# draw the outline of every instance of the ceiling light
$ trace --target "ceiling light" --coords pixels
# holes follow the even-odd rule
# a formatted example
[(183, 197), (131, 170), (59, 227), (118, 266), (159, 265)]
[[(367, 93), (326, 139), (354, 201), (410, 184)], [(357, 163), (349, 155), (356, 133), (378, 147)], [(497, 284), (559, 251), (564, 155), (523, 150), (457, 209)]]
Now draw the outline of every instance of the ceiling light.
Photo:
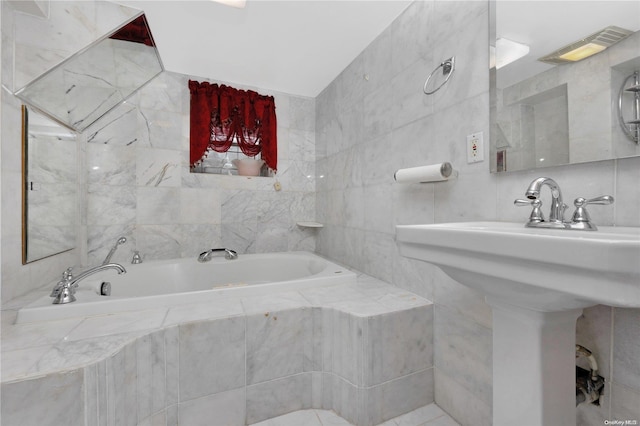
[(236, 8), (243, 9), (246, 5), (246, 0), (212, 0), (212, 1), (229, 6)]
[(608, 47), (622, 40), (634, 32), (615, 26), (610, 26), (576, 42), (572, 43), (557, 50), (537, 60), (551, 64), (561, 64), (579, 61), (602, 51)]
[(495, 63), (496, 69), (499, 69), (527, 55), (530, 50), (529, 46), (504, 38), (500, 38), (496, 40)]

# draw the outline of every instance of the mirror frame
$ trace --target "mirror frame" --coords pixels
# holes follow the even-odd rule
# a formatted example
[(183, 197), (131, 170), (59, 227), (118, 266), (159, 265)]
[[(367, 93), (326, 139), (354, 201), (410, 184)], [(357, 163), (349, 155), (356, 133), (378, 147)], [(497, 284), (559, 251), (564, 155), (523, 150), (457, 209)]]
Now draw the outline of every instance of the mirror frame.
[(21, 162), (22, 166), (21, 171), (21, 211), (22, 227), (21, 231), (22, 247), (22, 264), (25, 265), (28, 263), (27, 258), (27, 234), (28, 212), (27, 187), (27, 170), (26, 172), (28, 153), (28, 111), (26, 105), (22, 105), (21, 108), (22, 126), (21, 141)]

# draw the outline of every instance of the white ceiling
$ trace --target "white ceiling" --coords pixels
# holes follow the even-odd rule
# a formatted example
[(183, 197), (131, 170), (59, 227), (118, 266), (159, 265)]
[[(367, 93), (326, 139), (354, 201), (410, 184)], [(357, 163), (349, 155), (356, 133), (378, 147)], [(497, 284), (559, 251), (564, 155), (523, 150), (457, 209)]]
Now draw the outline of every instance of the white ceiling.
[[(407, 0), (247, 0), (245, 9), (237, 9), (207, 0), (115, 0), (121, 3), (145, 11), (166, 69), (185, 74), (297, 95), (315, 97), (411, 3)], [(552, 67), (536, 59), (612, 24), (635, 31), (640, 30), (640, 0), (551, 0), (497, 0), (497, 35), (529, 45), (531, 50), (528, 56), (499, 70), (500, 86), (511, 84)]]
[(117, 0), (122, 4), (144, 10), (165, 67), (169, 71), (297, 95), (315, 97), (409, 5), (411, 1), (397, 0), (300, 0), (294, 1), (248, 0), (245, 9), (238, 9), (205, 0), (192, 1), (186, 0)]

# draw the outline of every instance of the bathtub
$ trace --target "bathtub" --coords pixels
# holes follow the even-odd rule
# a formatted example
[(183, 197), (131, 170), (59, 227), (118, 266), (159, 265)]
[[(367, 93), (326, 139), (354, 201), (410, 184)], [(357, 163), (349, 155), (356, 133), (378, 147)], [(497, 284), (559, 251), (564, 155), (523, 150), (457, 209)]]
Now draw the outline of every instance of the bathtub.
[[(52, 299), (47, 294), (19, 310), (15, 323), (45, 321), (174, 306), (191, 303), (204, 303), (228, 296), (244, 296), (261, 295), (355, 282), (357, 276), (352, 272), (312, 253), (304, 252), (284, 252), (278, 253), (240, 255), (236, 260), (227, 260), (223, 257), (217, 257), (206, 263), (199, 263), (195, 257), (189, 258), (145, 262), (137, 265), (125, 264), (127, 273), (119, 275), (113, 269), (99, 272), (81, 281), (75, 295), (77, 301), (60, 305), (52, 305)], [(111, 283), (111, 296), (100, 296), (100, 285), (105, 281)]]

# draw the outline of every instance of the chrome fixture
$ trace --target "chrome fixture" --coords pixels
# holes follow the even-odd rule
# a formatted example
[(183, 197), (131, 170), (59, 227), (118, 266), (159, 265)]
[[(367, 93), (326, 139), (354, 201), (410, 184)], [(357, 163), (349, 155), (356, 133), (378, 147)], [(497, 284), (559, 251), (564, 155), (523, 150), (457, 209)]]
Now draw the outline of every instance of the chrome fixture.
[(552, 197), (551, 206), (549, 217), (549, 221), (552, 227), (558, 226), (562, 227), (564, 212), (567, 206), (564, 204), (561, 191), (559, 186), (552, 178), (541, 177), (534, 180), (529, 186), (525, 194), (527, 199), (532, 200), (539, 200), (540, 192), (543, 186), (547, 186), (550, 188)]
[[(617, 108), (618, 119), (623, 131), (628, 138), (637, 144), (640, 144), (640, 71), (635, 71), (634, 73), (625, 78), (620, 89), (619, 94)], [(631, 118), (627, 121), (623, 116), (623, 96), (629, 93), (633, 95), (633, 99), (631, 109)], [(628, 81), (631, 81), (631, 86), (627, 87)]]
[[(575, 230), (586, 230), (593, 231), (597, 230), (596, 225), (592, 223), (585, 206), (589, 204), (600, 205), (606, 205), (614, 203), (614, 199), (611, 195), (606, 195), (590, 199), (586, 199), (582, 197), (576, 198), (574, 202), (576, 209), (572, 217), (571, 221), (564, 221), (564, 212), (567, 206), (563, 201), (562, 194), (559, 186), (553, 179), (545, 177), (541, 177), (534, 180), (529, 186), (525, 194), (527, 199), (516, 199), (513, 203), (517, 206), (532, 206), (533, 208), (528, 221), (525, 226), (527, 227), (564, 229)], [(552, 197), (549, 220), (545, 220), (544, 216), (541, 210), (542, 202), (539, 198), (541, 189), (544, 185), (550, 188)]]
[(608, 205), (613, 203), (614, 201), (613, 197), (609, 195), (602, 196), (591, 199), (586, 199), (582, 197), (576, 198), (574, 201), (574, 205), (576, 209), (573, 215), (571, 223), (571, 229), (593, 230), (597, 230), (597, 228), (591, 221), (590, 216), (585, 206), (589, 204), (600, 205)]
[(225, 252), (225, 259), (229, 260), (233, 260), (238, 258), (237, 252), (233, 250), (225, 248), (218, 248), (216, 249), (211, 249), (201, 253), (198, 257), (198, 262), (206, 262), (210, 261), (215, 253), (220, 252)]
[(140, 264), (144, 261), (139, 253), (139, 251), (135, 251), (131, 262), (133, 264)]
[(117, 249), (119, 245), (123, 244), (128, 240), (124, 237), (120, 237), (117, 241), (116, 243), (109, 252), (102, 264), (103, 265), (110, 263), (112, 257)]
[[(455, 69), (455, 56), (454, 56), (444, 61), (433, 70), (427, 78), (425, 82), (423, 87), (423, 91), (426, 95), (430, 95), (436, 92), (446, 84), (452, 75)], [(428, 85), (430, 80), (441, 67), (445, 78), (443, 82), (439, 86), (432, 90), (427, 90)]]
[(110, 269), (115, 269), (119, 274), (126, 273), (126, 269), (121, 265), (114, 263), (108, 263), (87, 270), (74, 278), (71, 272), (73, 268), (68, 268), (62, 273), (62, 278), (54, 287), (50, 295), (50, 297), (54, 298), (53, 304), (63, 304), (73, 302), (76, 300), (75, 293), (78, 286), (78, 282), (95, 273)]

